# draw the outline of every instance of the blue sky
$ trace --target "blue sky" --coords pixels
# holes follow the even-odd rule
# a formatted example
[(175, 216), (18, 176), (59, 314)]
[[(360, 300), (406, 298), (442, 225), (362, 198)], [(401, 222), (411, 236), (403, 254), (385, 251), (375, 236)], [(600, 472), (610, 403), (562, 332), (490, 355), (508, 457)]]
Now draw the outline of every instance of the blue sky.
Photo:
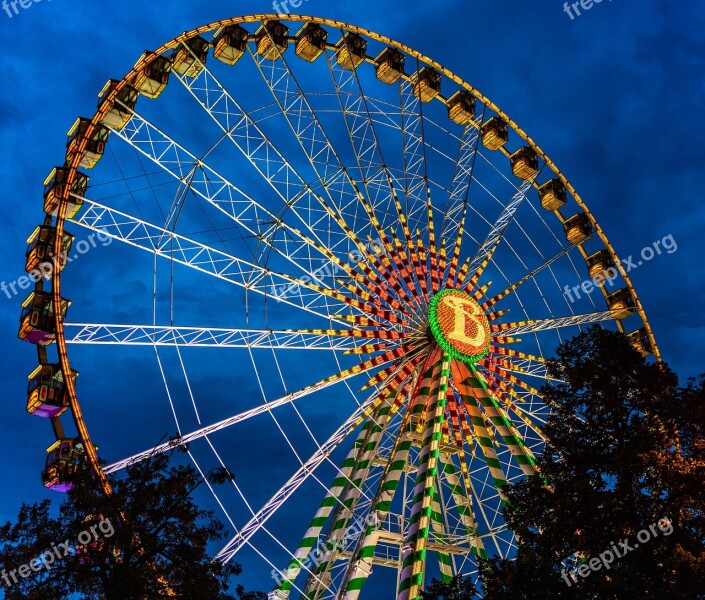
[[(485, 2), (330, 2), (306, 0), (299, 12), (355, 23), (403, 42), (442, 63), (492, 99), (527, 131), (558, 165), (586, 201), (620, 256), (637, 255), (643, 248), (671, 234), (679, 249), (656, 257), (631, 273), (664, 357), (682, 378), (702, 372), (705, 291), (701, 274), (705, 254), (700, 234), (705, 226), (702, 186), (705, 124), (703, 61), (705, 56), (705, 8), (695, 3), (605, 1), (571, 20), (557, 0)], [(154, 48), (188, 28), (238, 14), (271, 12), (267, 0), (232, 2), (213, 0), (200, 6), (169, 0), (151, 3), (134, 0), (42, 0), (10, 18), (0, 10), (1, 61), (5, 92), (0, 98), (0, 140), (5, 153), (0, 169), (4, 183), (6, 216), (0, 237), (0, 280), (11, 282), (23, 274), (25, 240), (40, 220), (42, 182), (53, 165), (61, 162), (66, 132), (77, 115), (93, 115), (98, 91), (109, 77), (121, 77), (146, 48)], [(36, 364), (35, 349), (16, 340), (20, 296), (9, 299), (1, 293), (4, 418), (0, 426), (7, 452), (0, 468), (5, 486), (0, 499), (0, 521), (15, 517), (20, 503), (47, 497), (38, 479), (51, 434), (48, 423), (24, 413), (26, 376)], [(92, 386), (92, 400), (101, 404), (100, 422), (89, 422), (99, 445), (108, 447), (112, 458), (120, 458), (141, 434), (157, 442), (165, 432), (150, 427), (169, 407), (163, 403), (134, 403), (135, 387), (146, 397), (159, 397), (164, 387), (141, 367), (154, 356), (145, 348), (126, 356), (113, 349), (81, 348), (77, 368)], [(110, 289), (104, 304), (87, 302), (86, 314), (110, 309), (127, 316), (139, 308), (152, 283), (128, 276), (145, 266), (137, 258), (98, 248), (81, 259), (84, 267), (71, 283), (96, 293)], [(250, 439), (266, 437), (270, 422), (256, 424), (242, 439), (230, 440), (228, 450), (246, 457)], [(273, 479), (284, 481), (286, 472), (276, 467), (280, 446), (263, 444), (256, 459), (270, 465)], [(199, 374), (214, 381), (213, 402), (220, 402), (222, 385), (234, 385), (230, 374), (215, 370)], [(115, 270), (101, 271), (101, 260), (125, 260), (125, 281), (115, 281)], [(269, 582), (256, 581), (260, 567), (252, 567), (243, 580), (253, 587), (267, 588)], [(307, 415), (313, 422), (336, 418), (335, 410), (322, 408)], [(260, 470), (242, 468), (243, 478), (256, 488)], [(307, 383), (297, 365), (289, 365), (294, 382)], [(194, 307), (205, 301), (205, 290), (193, 290)], [(204, 423), (221, 413), (205, 407)], [(258, 392), (250, 378), (246, 387), (254, 399)], [(126, 380), (124, 368), (133, 370), (136, 378)], [(272, 489), (262, 484), (262, 498)]]

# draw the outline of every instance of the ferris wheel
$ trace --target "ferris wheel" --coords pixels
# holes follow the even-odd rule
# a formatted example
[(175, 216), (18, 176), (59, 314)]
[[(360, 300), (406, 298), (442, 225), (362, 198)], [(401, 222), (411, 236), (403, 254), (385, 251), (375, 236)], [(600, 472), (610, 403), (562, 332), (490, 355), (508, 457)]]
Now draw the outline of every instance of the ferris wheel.
[[(659, 354), (643, 308), (612, 246), (577, 192), (539, 146), (487, 97), (438, 63), (407, 46), (363, 28), (317, 17), (272, 14), (238, 17), (196, 28), (141, 56), (125, 78), (107, 81), (94, 116), (78, 119), (69, 131), (66, 155), (44, 181), (43, 220), (28, 240), (26, 269), (36, 284), (22, 308), (19, 337), (37, 346), (39, 364), (29, 376), (27, 411), (51, 421), (56, 441), (48, 448), (44, 485), (65, 492), (61, 471), (87, 462), (110, 494), (108, 474), (180, 445), (203, 474), (212, 465), (226, 465), (235, 475), (230, 489), (210, 492), (233, 531), (217, 558), (251, 557), (273, 573), (270, 598), (350, 599), (382, 596), (416, 600), (429, 577), (477, 576), (477, 557), (512, 556), (516, 540), (502, 519), (505, 485), (535, 474), (548, 414), (539, 388), (552, 382), (545, 365), (558, 344), (593, 322), (620, 329), (643, 354)], [(106, 408), (109, 376), (120, 382), (120, 393), (148, 414), (165, 413), (178, 435), (154, 447), (148, 422)], [(102, 468), (87, 424), (114, 419), (115, 439), (100, 439), (101, 454), (117, 460)], [(142, 447), (126, 456), (123, 431), (133, 430)], [(141, 384), (133, 374), (150, 369), (162, 388)], [(64, 432), (63, 414), (70, 414), (74, 434)], [(99, 285), (80, 277), (89, 265)]]

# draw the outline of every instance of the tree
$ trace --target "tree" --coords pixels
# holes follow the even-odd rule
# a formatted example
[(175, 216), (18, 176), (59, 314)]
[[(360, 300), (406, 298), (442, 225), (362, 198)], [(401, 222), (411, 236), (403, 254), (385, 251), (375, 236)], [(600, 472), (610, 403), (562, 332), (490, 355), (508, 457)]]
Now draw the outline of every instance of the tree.
[[(160, 454), (127, 468), (122, 476), (110, 478), (114, 493), (108, 498), (101, 492), (86, 468), (63, 476), (74, 484), (60, 507), (56, 517), (51, 516), (49, 500), (31, 505), (23, 504), (16, 523), (7, 523), (0, 528), (0, 573), (7, 600), (23, 599), (60, 600), (73, 594), (84, 600), (138, 600), (166, 597), (156, 578), (157, 571), (169, 583), (177, 598), (187, 600), (235, 600), (235, 596), (228, 594), (230, 577), (241, 573), (241, 566), (213, 561), (206, 552), (207, 544), (224, 538), (224, 528), (211, 511), (199, 510), (191, 496), (204, 481), (191, 465), (170, 465), (168, 454)], [(266, 596), (259, 592), (246, 592), (242, 586), (236, 586), (238, 600), (265, 600)], [(224, 470), (214, 470), (207, 476), (212, 485), (221, 483), (233, 476)]]
[(680, 390), (675, 374), (664, 364), (646, 361), (621, 334), (594, 327), (558, 347), (558, 358), (548, 363), (548, 374), (564, 382), (542, 388), (542, 394), (554, 410), (545, 427), (546, 444), (538, 463), (540, 475), (506, 487), (505, 520), (519, 537), (516, 560), (489, 560), (481, 566), (486, 600), (557, 598), (580, 599), (663, 598), (689, 600), (705, 597), (705, 491), (705, 418), (703, 378)]
[(475, 587), (470, 577), (461, 575), (457, 575), (450, 581), (445, 583), (435, 579), (432, 580), (431, 584), (422, 594), (422, 600), (471, 600), (475, 597), (476, 591)]

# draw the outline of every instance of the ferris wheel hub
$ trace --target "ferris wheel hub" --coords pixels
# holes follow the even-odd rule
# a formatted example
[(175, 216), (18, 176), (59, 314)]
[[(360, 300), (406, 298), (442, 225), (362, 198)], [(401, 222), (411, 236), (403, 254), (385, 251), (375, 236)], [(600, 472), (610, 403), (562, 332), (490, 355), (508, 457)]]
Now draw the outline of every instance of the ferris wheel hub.
[(429, 306), (429, 322), (432, 335), (441, 348), (453, 358), (460, 360), (469, 364), (474, 364), (488, 354), (491, 337), (491, 332), (488, 318), (478, 302), (470, 295), (458, 289), (445, 289), (437, 293), (432, 299)]

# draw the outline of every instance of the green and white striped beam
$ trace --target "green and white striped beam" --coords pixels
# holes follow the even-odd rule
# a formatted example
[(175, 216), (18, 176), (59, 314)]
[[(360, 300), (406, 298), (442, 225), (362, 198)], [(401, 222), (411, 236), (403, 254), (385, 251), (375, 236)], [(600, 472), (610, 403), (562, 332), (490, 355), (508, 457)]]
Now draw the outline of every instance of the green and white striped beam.
[(450, 358), (444, 351), (440, 365), (440, 373), (434, 377), (429, 400), (423, 445), (419, 457), (416, 482), (407, 535), (402, 554), (402, 567), (397, 600), (420, 600), (426, 563), (426, 558), (432, 510), (433, 493), (437, 474), (443, 423), (446, 405), (446, 396), (450, 371)]

